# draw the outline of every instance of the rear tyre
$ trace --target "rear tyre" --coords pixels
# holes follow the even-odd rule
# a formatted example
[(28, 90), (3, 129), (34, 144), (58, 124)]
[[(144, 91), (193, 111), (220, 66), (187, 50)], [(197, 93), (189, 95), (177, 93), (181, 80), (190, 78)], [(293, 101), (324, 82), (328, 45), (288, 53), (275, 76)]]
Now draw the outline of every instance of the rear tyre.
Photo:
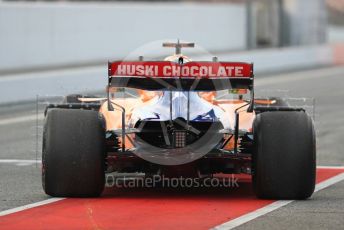
[(83, 110), (61, 109), (52, 109), (48, 111), (45, 122), (43, 134), (43, 140), (42, 159), (43, 163), (42, 172), (42, 184), (45, 192), (49, 195), (57, 197), (95, 197), (100, 195), (104, 189), (105, 165), (105, 137), (104, 122), (98, 112)]
[(267, 199), (305, 199), (311, 196), (314, 191), (315, 185), (316, 165), (315, 134), (312, 120), (305, 112), (290, 111), (292, 112), (265, 112), (257, 115), (253, 125), (254, 137), (254, 147), (252, 161), (253, 187), (257, 197)]

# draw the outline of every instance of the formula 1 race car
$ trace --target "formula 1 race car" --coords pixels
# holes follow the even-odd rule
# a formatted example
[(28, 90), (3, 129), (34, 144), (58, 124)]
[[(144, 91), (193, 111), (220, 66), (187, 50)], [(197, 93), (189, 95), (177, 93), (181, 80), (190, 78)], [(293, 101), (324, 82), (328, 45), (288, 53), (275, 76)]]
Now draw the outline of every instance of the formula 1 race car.
[(122, 173), (143, 173), (148, 176), (153, 175), (163, 175), (167, 177), (197, 177), (216, 174), (252, 174), (253, 188), (257, 197), (271, 199), (305, 199), (311, 196), (315, 187), (315, 172), (316, 168), (315, 151), (315, 133), (312, 119), (307, 114), (303, 108), (290, 107), (280, 98), (255, 98), (253, 64), (238, 62), (220, 62), (214, 57), (212, 61), (194, 62), (180, 52), (182, 47), (194, 47), (193, 43), (179, 43), (164, 43), (164, 47), (175, 47), (176, 53), (162, 61), (144, 61), (142, 57), (135, 61), (117, 61), (108, 63), (108, 77), (107, 96), (102, 98), (84, 95), (68, 95), (62, 104), (49, 104), (46, 108), (43, 134), (42, 167), (42, 180), (44, 191), (49, 195), (59, 197), (88, 197), (99, 196), (104, 188), (105, 173), (115, 172)]

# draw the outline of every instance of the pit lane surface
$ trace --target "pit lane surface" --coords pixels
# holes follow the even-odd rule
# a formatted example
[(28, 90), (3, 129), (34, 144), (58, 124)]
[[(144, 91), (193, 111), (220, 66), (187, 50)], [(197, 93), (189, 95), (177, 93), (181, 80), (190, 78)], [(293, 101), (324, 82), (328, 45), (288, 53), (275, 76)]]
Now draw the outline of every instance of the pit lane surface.
[[(40, 142), (36, 147), (36, 132), (40, 133), (41, 129), (36, 130), (35, 104), (30, 104), (0, 108), (0, 171), (1, 175), (0, 186), (0, 211), (48, 199), (41, 189), (40, 178), (40, 165), (34, 160), (39, 160), (40, 154)], [(277, 76), (263, 77), (257, 76), (257, 91), (268, 89), (288, 89), (287, 96), (315, 98), (316, 102), (315, 114), (318, 142), (318, 165), (344, 165), (344, 157), (342, 150), (344, 146), (342, 139), (344, 116), (344, 92), (342, 88), (344, 84), (343, 76), (344, 67), (328, 68), (305, 71)], [(344, 224), (343, 216), (344, 198), (344, 182), (340, 182), (313, 195), (311, 199), (306, 201), (296, 201), (281, 208), (251, 221), (238, 227), (240, 229), (297, 229), (301, 228), (324, 229), (341, 229)], [(228, 216), (221, 221), (204, 226), (196, 225), (198, 222), (206, 224), (208, 220), (219, 216), (212, 216), (214, 209), (219, 211), (235, 208), (245, 208), (247, 205), (235, 203), (251, 193), (249, 185), (245, 191), (236, 196), (234, 190), (229, 192), (221, 190), (198, 195), (198, 192), (194, 193), (183, 192), (172, 193), (171, 196), (182, 200), (177, 207), (175, 203), (163, 202), (157, 202), (161, 191), (145, 191), (145, 194), (132, 194), (132, 198), (126, 197), (124, 192), (103, 198), (98, 201), (103, 206), (102, 202), (114, 199), (120, 202), (128, 201), (128, 203), (123, 203), (116, 212), (127, 212), (134, 209), (137, 202), (130, 203), (134, 197), (147, 202), (142, 209), (133, 216), (128, 216), (126, 220), (129, 223), (136, 220), (135, 216), (140, 215), (148, 221), (159, 223), (159, 218), (155, 218), (153, 214), (157, 212), (167, 213), (185, 206), (191, 205), (190, 200), (195, 207), (195, 214), (199, 210), (206, 215), (191, 216), (183, 211), (180, 212), (197, 227), (202, 228), (210, 228), (227, 221), (235, 216)], [(173, 221), (181, 227), (184, 221), (171, 218), (161, 228), (168, 228)], [(53, 219), (55, 224), (64, 222), (62, 214)], [(80, 205), (87, 204), (87, 200), (69, 200)], [(46, 206), (49, 212), (55, 212), (51, 205), (59, 205), (60, 201)], [(209, 202), (202, 208), (198, 206), (204, 199)], [(5, 221), (12, 215), (0, 217), (0, 223)], [(109, 215), (104, 213), (100, 221), (104, 222)], [(31, 161), (10, 161), (10, 159), (33, 160)], [(166, 193), (164, 199), (169, 200), (170, 194)], [(90, 218), (83, 220), (92, 223)], [(213, 198), (219, 198), (216, 203)], [(39, 126), (43, 122), (39, 120)], [(17, 223), (13, 219), (12, 223)]]

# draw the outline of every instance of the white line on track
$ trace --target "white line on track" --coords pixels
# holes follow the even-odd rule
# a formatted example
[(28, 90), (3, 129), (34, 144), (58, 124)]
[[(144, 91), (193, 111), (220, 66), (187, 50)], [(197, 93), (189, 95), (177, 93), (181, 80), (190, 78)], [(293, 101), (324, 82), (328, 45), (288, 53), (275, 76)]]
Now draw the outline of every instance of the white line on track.
[(294, 201), (292, 200), (281, 200), (274, 202), (271, 204), (244, 215), (215, 227), (212, 229), (221, 230), (225, 230), (232, 229), (241, 225), (257, 218), (275, 210), (287, 205), (288, 204), (289, 204)]
[(0, 212), (0, 216), (3, 216), (18, 212), (22, 211), (36, 207), (52, 203), (65, 199), (66, 198), (52, 198), (38, 202), (27, 205), (26, 205), (11, 209)]
[(16, 123), (32, 121), (35, 121), (37, 119), (41, 120), (45, 117), (41, 114), (37, 115), (35, 114), (33, 115), (23, 116), (11, 118), (1, 119), (0, 121), (0, 125), (8, 125)]
[(317, 166), (318, 169), (344, 169), (344, 166)]
[(41, 160), (30, 160), (14, 159), (0, 159), (0, 164), (14, 164), (18, 166), (26, 166), (30, 165), (39, 164), (41, 163)]
[[(224, 223), (213, 228), (213, 229), (220, 230), (227, 230), (232, 229), (248, 222), (266, 214), (278, 209), (291, 203), (296, 200), (281, 200), (274, 202), (262, 208), (256, 210), (247, 214), (241, 216), (237, 218)], [(317, 192), (332, 185), (344, 180), (344, 173), (342, 173), (338, 175), (324, 181), (316, 185), (315, 191), (313, 192)], [(317, 168), (332, 168), (334, 167), (329, 167), (321, 166)], [(344, 169), (344, 167), (339, 166), (338, 169)]]
[(30, 160), (14, 159), (0, 159), (0, 163), (39, 163), (42, 161), (40, 160)]
[[(287, 201), (283, 200), (273, 202), (273, 203), (262, 208), (252, 212), (239, 217), (235, 219), (222, 224), (212, 228), (217, 230), (232, 229), (250, 221), (268, 213), (280, 208), (294, 201), (295, 200), (289, 200)], [(60, 201), (67, 198), (51, 198), (46, 200), (22, 206), (0, 212), (0, 217), (33, 208)], [(344, 172), (338, 175), (322, 182), (316, 185), (315, 192), (317, 192), (332, 185), (344, 180)], [(318, 166), (318, 168), (330, 168), (336, 166)], [(344, 169), (344, 166), (338, 166), (337, 169)]]

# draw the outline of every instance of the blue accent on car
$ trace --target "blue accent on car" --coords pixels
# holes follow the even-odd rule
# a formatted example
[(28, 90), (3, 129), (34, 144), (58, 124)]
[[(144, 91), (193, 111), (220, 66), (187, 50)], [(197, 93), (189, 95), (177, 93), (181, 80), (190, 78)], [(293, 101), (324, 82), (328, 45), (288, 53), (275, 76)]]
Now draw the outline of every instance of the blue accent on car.
[(153, 117), (147, 118), (144, 120), (160, 120), (160, 114), (154, 112), (154, 115), (157, 117)]
[(214, 110), (215, 109), (212, 109), (208, 112), (197, 116), (193, 121), (200, 122), (212, 122), (220, 120), (216, 117)]

